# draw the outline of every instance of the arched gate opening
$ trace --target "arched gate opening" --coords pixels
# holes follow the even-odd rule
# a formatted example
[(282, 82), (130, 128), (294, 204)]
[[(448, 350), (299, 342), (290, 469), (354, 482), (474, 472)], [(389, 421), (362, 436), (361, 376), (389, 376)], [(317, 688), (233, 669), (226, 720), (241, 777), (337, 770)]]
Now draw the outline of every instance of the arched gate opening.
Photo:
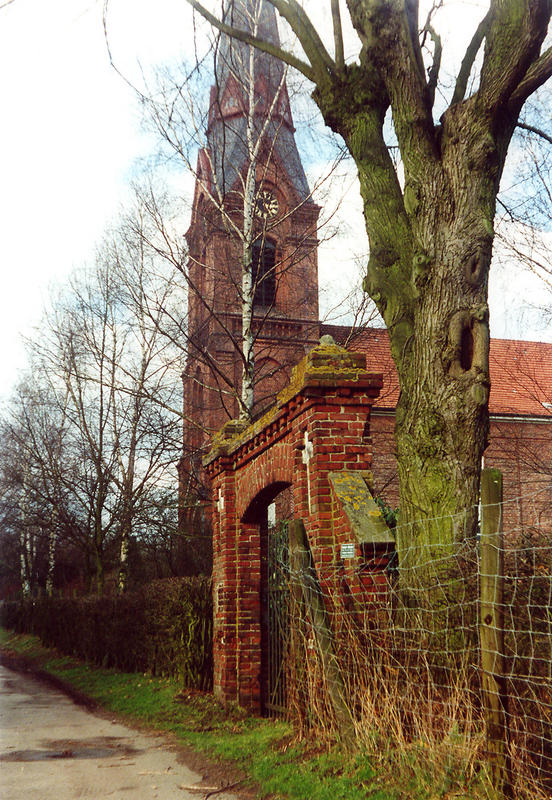
[(290, 483), (277, 482), (262, 490), (253, 500), (242, 517), (242, 524), (258, 525), (260, 546), (260, 629), (261, 639), (260, 694), (261, 714), (268, 716), (280, 716), (285, 714), (287, 709), (287, 663), (290, 633), (290, 589), (288, 523), (293, 514), (293, 496)]

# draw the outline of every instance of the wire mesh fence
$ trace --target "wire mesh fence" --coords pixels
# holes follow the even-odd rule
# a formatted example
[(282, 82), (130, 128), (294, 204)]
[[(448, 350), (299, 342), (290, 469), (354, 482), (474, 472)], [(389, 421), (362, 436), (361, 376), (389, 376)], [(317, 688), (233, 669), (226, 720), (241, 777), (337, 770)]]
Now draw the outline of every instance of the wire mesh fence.
[(501, 531), (486, 530), (485, 546), (496, 554), (498, 567), (488, 571), (479, 539), (452, 547), (435, 545), (425, 553), (408, 553), (408, 571), (388, 569), (383, 582), (375, 579), (382, 570), (376, 554), (351, 568), (345, 560), (323, 561), (310, 547), (301, 523), (289, 523), (290, 551), (277, 566), (287, 587), (287, 600), (279, 599), (279, 629), (288, 629), (280, 668), (273, 671), (285, 685), (287, 712), (298, 720), (300, 729), (314, 729), (319, 736), (355, 742), (388, 766), (399, 760), (425, 772), (436, 785), (485, 781), (498, 768), (501, 772), (498, 786), (501, 797), (552, 798), (552, 526), (543, 522), (543, 507), (552, 487), (547, 487), (535, 505), (533, 524)]

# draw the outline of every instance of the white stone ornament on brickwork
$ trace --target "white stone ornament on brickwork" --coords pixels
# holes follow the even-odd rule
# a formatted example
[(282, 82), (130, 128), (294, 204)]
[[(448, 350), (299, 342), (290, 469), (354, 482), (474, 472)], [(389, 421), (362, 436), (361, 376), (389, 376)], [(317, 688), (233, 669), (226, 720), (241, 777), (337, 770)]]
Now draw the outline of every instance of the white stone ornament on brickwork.
[(304, 432), (304, 445), (302, 453), (302, 462), (307, 466), (307, 483), (308, 505), (308, 511), (310, 515), (312, 513), (311, 490), (310, 462), (313, 456), (313, 443), (309, 440), (307, 431)]
[(305, 431), (304, 436), (304, 448), (302, 454), (302, 462), (308, 466), (311, 459), (313, 455), (313, 443), (309, 440), (307, 431)]

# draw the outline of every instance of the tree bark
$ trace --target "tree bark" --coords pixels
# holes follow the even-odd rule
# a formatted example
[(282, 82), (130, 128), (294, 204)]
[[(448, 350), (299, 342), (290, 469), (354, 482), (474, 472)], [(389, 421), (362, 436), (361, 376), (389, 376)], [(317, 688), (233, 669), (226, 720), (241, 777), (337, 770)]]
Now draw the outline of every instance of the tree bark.
[(119, 562), (118, 585), (118, 593), (122, 594), (127, 590), (129, 572), (128, 557), (130, 537), (127, 525), (125, 525), (121, 531), (121, 536)]

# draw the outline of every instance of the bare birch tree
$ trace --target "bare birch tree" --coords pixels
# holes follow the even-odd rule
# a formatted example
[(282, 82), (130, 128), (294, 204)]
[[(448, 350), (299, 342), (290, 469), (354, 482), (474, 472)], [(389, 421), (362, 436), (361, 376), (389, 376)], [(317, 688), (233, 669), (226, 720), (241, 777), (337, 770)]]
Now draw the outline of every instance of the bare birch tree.
[[(229, 415), (250, 419), (255, 405), (262, 401), (264, 351), (263, 334), (276, 312), (274, 300), (279, 288), (302, 259), (317, 247), (316, 207), (293, 141), (287, 84), (287, 68), (251, 47), (222, 36), (214, 39), (210, 53), (181, 74), (166, 71), (142, 95), (147, 123), (159, 137), (163, 153), (179, 171), (186, 186), (194, 182), (195, 194), (192, 206), (192, 226), (221, 232), (231, 243), (231, 258), (240, 269), (214, 264), (194, 240), (186, 252), (181, 248), (182, 217), (179, 226), (167, 217), (163, 201), (151, 186), (139, 190), (142, 207), (149, 215), (151, 224), (141, 226), (142, 236), (147, 229), (147, 244), (183, 275), (188, 291), (188, 306), (196, 305), (203, 326), (211, 319), (232, 347), (242, 369), (239, 382), (213, 356), (212, 349), (190, 328), (186, 333), (189, 360), (206, 364), (205, 388), (218, 395)], [(312, 221), (291, 251), (280, 257), (270, 251), (272, 238), (277, 238), (293, 216), (307, 207), (316, 210)], [(266, 8), (256, 2), (228, 11), (250, 30), (278, 37), (267, 22)], [(269, 188), (279, 181), (275, 173), (285, 154), (290, 163), (283, 162), (298, 190), (285, 209), (278, 209), (278, 199)], [(309, 290), (313, 341), (317, 341), (318, 307), (316, 278)], [(234, 329), (233, 316), (223, 306), (221, 297), (240, 314), (239, 330)], [(215, 83), (210, 89), (213, 58)], [(294, 299), (290, 297), (288, 313), (291, 317)], [(205, 284), (214, 287), (209, 296)]]
[(123, 591), (127, 584), (129, 544), (136, 521), (153, 489), (175, 480), (175, 463), (180, 444), (177, 435), (178, 419), (164, 411), (177, 391), (177, 370), (167, 379), (166, 344), (144, 316), (129, 314), (124, 299), (124, 288), (118, 277), (117, 248), (106, 248), (99, 255), (97, 268), (73, 280), (70, 290), (58, 299), (54, 311), (48, 316), (41, 340), (33, 343), (35, 365), (49, 383), (50, 394), (63, 406), (65, 444), (76, 456), (79, 466), (67, 484), (74, 516), (79, 522), (81, 538), (93, 561), (97, 591), (103, 591), (106, 568), (113, 560), (109, 552), (118, 541), (118, 587)]

